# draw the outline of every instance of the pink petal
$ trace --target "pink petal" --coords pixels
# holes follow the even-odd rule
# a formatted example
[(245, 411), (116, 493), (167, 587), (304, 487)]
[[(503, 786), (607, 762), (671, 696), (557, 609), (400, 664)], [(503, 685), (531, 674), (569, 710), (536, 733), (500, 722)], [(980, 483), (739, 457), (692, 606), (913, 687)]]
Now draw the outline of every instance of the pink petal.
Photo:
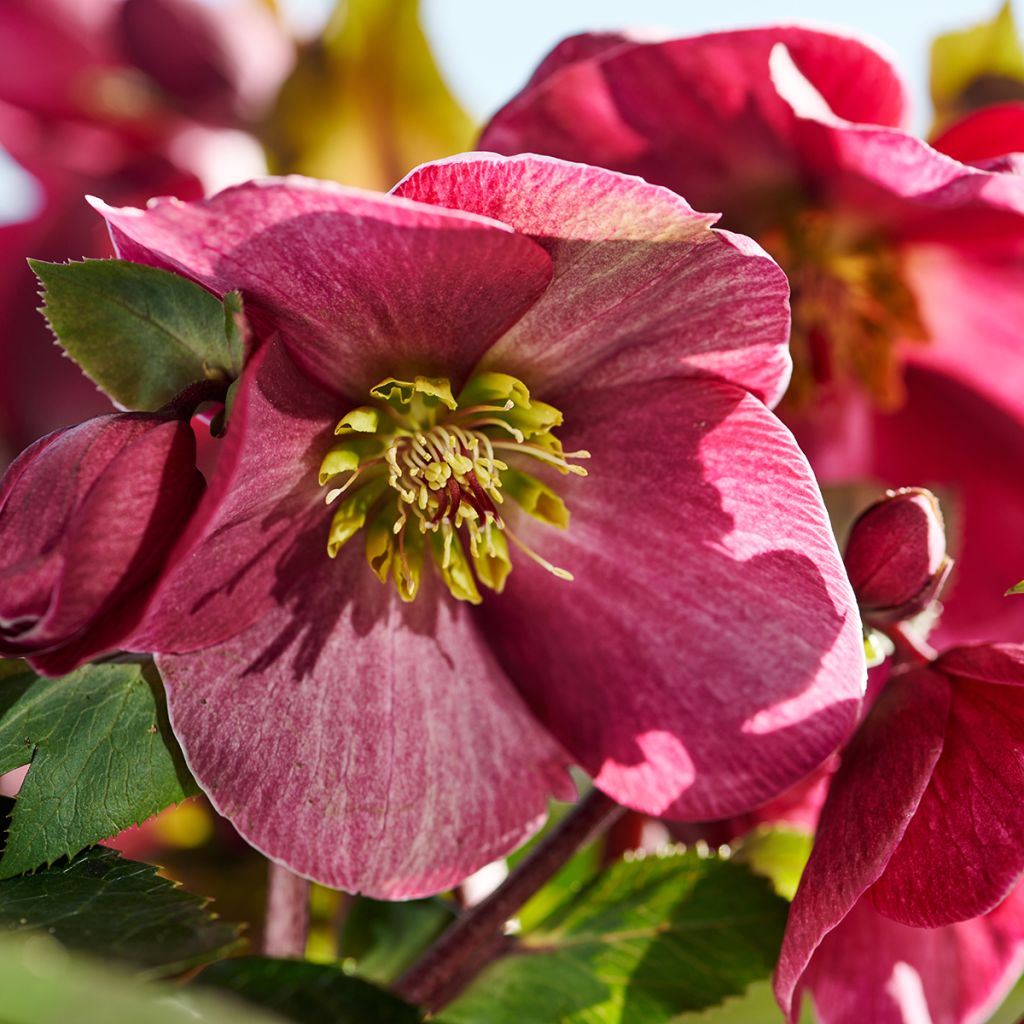
[(856, 716), (864, 675), (860, 622), (810, 470), (788, 433), (759, 402), (734, 387), (711, 381), (666, 381), (562, 396), (566, 448), (587, 447), (593, 454), (587, 477), (558, 482), (573, 516), (564, 535), (529, 521), (511, 524), (538, 552), (576, 575), (573, 582), (560, 581), (519, 555), (504, 594), (485, 601), (480, 610), (488, 637), (535, 713), (612, 797), (636, 809), (661, 816), (705, 820), (743, 812), (774, 797), (812, 771), (841, 742)]
[(225, 190), (208, 200), (188, 204), (162, 201), (143, 211), (96, 206), (109, 222), (116, 249), (125, 258), (174, 270), (195, 279), (218, 294), (241, 288), (248, 312), (264, 336), (279, 332), (299, 366), (326, 387), (363, 402), (369, 388), (387, 376), (415, 374), (447, 376), (456, 387), (493, 341), (523, 314), (548, 284), (550, 259), (535, 243), (497, 222), (311, 179), (295, 177), (254, 182)]
[(564, 769), (568, 758), (528, 712), (481, 639), (467, 605), (451, 601), (436, 574), (425, 574), (418, 600), (408, 606), (369, 572), (360, 544), (348, 545), (333, 562), (326, 557), (321, 532), (298, 539), (294, 568), (303, 572), (283, 578), (277, 606), (245, 633), (221, 645), (191, 655), (159, 657), (173, 725), (194, 774), (219, 811), (258, 849), (300, 874), (330, 886), (386, 899), (415, 897), (443, 891), (522, 842), (543, 822), (548, 795), (571, 798), (572, 788)]
[(317, 533), (319, 549), (314, 564), (326, 558), (326, 538), (331, 515), (318, 482), (318, 465), (334, 440), (333, 427), (348, 406), (307, 379), (294, 365), (279, 342), (270, 342), (251, 358), (240, 383), (227, 435), (207, 492), (183, 535), (171, 553), (159, 589), (150, 601), (144, 621), (129, 642), (130, 650), (169, 652), (192, 651), (234, 636), (277, 607), (281, 575), (295, 570), (292, 561), (298, 539), (308, 532)]
[(777, 96), (768, 72), (768, 57), (775, 44), (784, 43), (801, 69), (839, 116), (880, 124), (902, 124), (906, 114), (906, 93), (890, 62), (875, 49), (859, 39), (798, 27), (774, 27), (607, 49), (534, 78), (520, 95), (494, 117), (481, 139), (481, 147), (507, 153), (532, 151), (636, 173), (681, 193), (700, 209), (728, 209), (733, 216), (741, 202), (756, 210), (766, 191), (796, 185), (800, 175), (790, 150), (791, 114)]
[(844, 121), (808, 100), (808, 82), (794, 69), (784, 50), (773, 53), (774, 80), (796, 115), (793, 139), (803, 171), (815, 184), (819, 203), (865, 216), (882, 235), (906, 242), (938, 242), (976, 248), (985, 243), (1016, 244), (1024, 227), (1024, 176), (978, 169), (949, 158), (916, 137), (898, 129)]
[(395, 190), (400, 196), (493, 217), (536, 239), (549, 252), (555, 272), (550, 288), (487, 354), (484, 365), (522, 375), (533, 388), (550, 393), (579, 386), (596, 387), (680, 374), (716, 375), (754, 391), (771, 404), (781, 396), (789, 375), (787, 284), (777, 265), (750, 239), (708, 230), (715, 218), (694, 212), (680, 197), (644, 182), (607, 171), (534, 156), (509, 159), (477, 153), (423, 166), (410, 174)]
[(792, 905), (775, 978), (776, 997), (790, 1021), (796, 1018), (800, 981), (824, 938), (843, 921), (884, 870), (923, 795), (942, 749), (942, 741), (952, 696), (949, 681), (939, 672), (920, 670), (892, 678), (842, 756), (842, 766), (833, 779), (819, 823), (816, 841)]
[(1024, 890), (1018, 888), (992, 913), (940, 929), (908, 928), (876, 913), (867, 899), (861, 899), (842, 923), (823, 940), (801, 982), (801, 989), (812, 995), (819, 1024), (906, 1024), (919, 1021), (934, 1024), (982, 1024), (1000, 1003), (1024, 967)]
[[(910, 926), (933, 927), (977, 916), (995, 907), (1005, 896), (1024, 870), (1024, 809), (1018, 796), (1024, 765), (1024, 649), (1007, 644), (1000, 649), (962, 648), (939, 660), (935, 667), (952, 680), (952, 696), (942, 749), (926, 789), (899, 844), (871, 894), (875, 907), (888, 917)], [(955, 674), (958, 667), (970, 675), (966, 679)], [(986, 677), (994, 673), (997, 678), (990, 683)]]
[(1024, 102), (1007, 102), (979, 110), (957, 121), (944, 130), (931, 144), (936, 149), (962, 162), (973, 163), (994, 159), (1013, 152), (1024, 152)]

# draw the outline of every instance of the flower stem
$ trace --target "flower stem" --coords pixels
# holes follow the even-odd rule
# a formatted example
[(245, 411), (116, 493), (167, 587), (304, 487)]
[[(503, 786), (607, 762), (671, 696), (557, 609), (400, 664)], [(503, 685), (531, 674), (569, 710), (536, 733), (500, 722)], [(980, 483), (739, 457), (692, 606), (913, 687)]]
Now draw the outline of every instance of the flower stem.
[(896, 623), (883, 630), (894, 645), (894, 663), (899, 664), (919, 667), (930, 663), (936, 658), (936, 651), (922, 639), (918, 638), (902, 623)]
[(268, 862), (268, 890), (263, 942), (263, 951), (266, 956), (277, 957), (303, 958), (305, 954), (309, 923), (309, 883), (279, 864)]
[(626, 810), (595, 788), (581, 799), (537, 846), (517, 864), (506, 880), (489, 896), (467, 912), (400, 978), (395, 987), (396, 992), (406, 1000), (434, 1011), (449, 1003), (503, 945), (505, 924), (525, 902), (559, 871), (579, 847), (618, 819)]

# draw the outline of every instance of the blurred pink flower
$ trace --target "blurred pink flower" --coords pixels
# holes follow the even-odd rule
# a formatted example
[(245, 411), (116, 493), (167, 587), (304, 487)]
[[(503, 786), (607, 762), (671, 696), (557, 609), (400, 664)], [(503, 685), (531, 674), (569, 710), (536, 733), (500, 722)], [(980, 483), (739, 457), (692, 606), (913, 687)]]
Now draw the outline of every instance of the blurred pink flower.
[(673, 193), (618, 174), (544, 158), (472, 155), (423, 166), (385, 196), (295, 177), (240, 186), (200, 203), (159, 202), (146, 210), (102, 208), (122, 257), (185, 272), (218, 294), (241, 288), (259, 347), (242, 377), (226, 439), (209, 487), (130, 646), (158, 652), (174, 727), (195, 775), (221, 812), (267, 855), (329, 885), (395, 898), (442, 890), (512, 848), (540, 824), (548, 794), (569, 795), (564, 766), (575, 759), (613, 799), (646, 812), (696, 820), (742, 812), (789, 787), (823, 760), (853, 725), (864, 672), (860, 625), (811, 472), (790, 436), (763, 403), (777, 401), (788, 377), (786, 284), (776, 264), (748, 239), (720, 231)]
[(205, 186), (259, 173), (262, 160), (255, 142), (237, 129), (260, 114), (289, 67), (291, 47), (258, 2), (213, 6), (194, 0), (6, 0), (0, 7), (0, 144), (35, 180), (37, 200), (21, 221), (0, 225), (0, 403), (0, 466), (30, 441), (48, 431), (110, 408), (110, 404), (60, 352), (37, 312), (37, 284), (25, 261), (26, 256), (50, 260), (110, 255), (109, 241), (84, 202), (85, 194), (101, 194), (119, 203), (140, 203), (157, 193), (197, 199)]
[(1007, 160), (987, 170), (959, 163), (905, 132), (905, 89), (885, 57), (860, 39), (803, 27), (770, 28), (643, 43), (616, 35), (583, 36), (564, 41), (548, 56), (521, 93), (496, 115), (483, 134), (481, 147), (504, 153), (535, 151), (634, 173), (678, 191), (700, 208), (724, 211), (724, 225), (754, 236), (778, 259), (792, 281), (794, 380), (782, 411), (824, 485), (869, 480), (896, 486), (927, 485), (938, 491), (953, 527), (956, 567), (938, 633), (944, 642), (1000, 636), (1024, 640), (1024, 603), (1002, 599), (1024, 559), (1024, 492), (1018, 482), (1024, 439), (1024, 183)]

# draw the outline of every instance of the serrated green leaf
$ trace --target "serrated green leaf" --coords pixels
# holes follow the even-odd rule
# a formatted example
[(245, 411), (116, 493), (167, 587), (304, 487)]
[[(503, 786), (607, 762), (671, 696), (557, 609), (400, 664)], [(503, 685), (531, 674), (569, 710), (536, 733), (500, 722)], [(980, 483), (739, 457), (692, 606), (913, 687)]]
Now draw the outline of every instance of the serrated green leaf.
[(786, 920), (787, 904), (772, 891), (769, 883), (740, 865), (715, 858), (702, 859), (692, 852), (653, 857), (617, 864), (565, 901), (541, 926), (523, 936), (513, 953), (493, 962), (437, 1019), (445, 1024), (509, 1024), (527, 1019), (542, 1024), (662, 1024), (682, 1014), (716, 1005), (772, 972)]
[(772, 882), (776, 892), (785, 899), (792, 900), (810, 854), (813, 839), (806, 831), (783, 825), (764, 825), (743, 838), (736, 848), (733, 856), (734, 862), (746, 864), (757, 874), (767, 878)]
[(39, 678), (27, 668), (0, 678), (0, 774), (31, 762), (30, 769), (17, 799), (4, 854), (0, 862), (0, 878), (6, 878), (76, 853), (91, 844), (115, 834), (198, 792), (167, 722), (161, 685), (152, 665), (88, 665), (60, 679)]
[(448, 89), (438, 69), (419, 21), (419, 0), (339, 0), (323, 35), (302, 49), (294, 71), (281, 91), (263, 138), (274, 173), (302, 173), (368, 188), (388, 189), (416, 165), (471, 148), (475, 126)]
[(449, 901), (438, 898), (399, 902), (386, 902), (357, 896), (346, 917), (340, 943), (341, 954), (344, 958), (353, 960), (355, 973), (360, 977), (379, 984), (389, 984), (399, 976), (454, 919), (456, 910)]
[(213, 991), (140, 981), (118, 970), (70, 953), (53, 939), (39, 934), (0, 936), (0, 1019), (5, 1024), (212, 1024), (283, 1024), (283, 1018)]
[(97, 847), (39, 872), (0, 881), (0, 931), (43, 931), (70, 948), (87, 951), (94, 955), (126, 961), (157, 974), (175, 973), (230, 953), (241, 945), (239, 926), (220, 921), (205, 909), (207, 901), (180, 888), (176, 883), (160, 877), (152, 865), (126, 860), (113, 850)]
[(207, 379), (236, 377), (241, 369), (242, 336), (236, 324), (241, 307), (233, 298), (228, 306), (196, 283), (172, 272), (111, 258), (62, 264), (28, 261), (43, 286), (43, 312), (63, 349), (104, 392), (125, 408), (150, 412), (163, 406), (189, 384)]
[(199, 984), (226, 990), (301, 1024), (415, 1024), (422, 1019), (417, 1009), (361, 979), (347, 976), (336, 967), (293, 960), (249, 957), (224, 961), (205, 970), (199, 977)]

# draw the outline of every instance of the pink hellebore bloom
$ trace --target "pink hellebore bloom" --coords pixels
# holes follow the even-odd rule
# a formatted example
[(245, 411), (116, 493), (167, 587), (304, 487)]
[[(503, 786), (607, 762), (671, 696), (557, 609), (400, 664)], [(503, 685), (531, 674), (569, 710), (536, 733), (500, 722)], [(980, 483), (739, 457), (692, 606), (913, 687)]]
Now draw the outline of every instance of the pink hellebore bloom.
[(25, 657), (39, 670), (59, 675), (116, 645), (138, 620), (146, 590), (202, 494), (204, 481), (195, 467), (195, 441), (189, 423), (173, 415), (126, 413), (101, 416), (48, 435), (25, 450), (9, 468), (0, 485), (0, 656)]
[(639, 180), (546, 158), (470, 155), (420, 167), (387, 196), (295, 177), (250, 183), (198, 203), (158, 202), (146, 210), (102, 208), (121, 256), (187, 274), (218, 294), (241, 288), (258, 346), (243, 375), (217, 469), (131, 647), (158, 652), (174, 727), (194, 773), (219, 810), (267, 855), (325, 884), (394, 899), (443, 890), (522, 841), (542, 822), (548, 795), (571, 796), (565, 765), (577, 760), (614, 799), (645, 812), (704, 819), (761, 804), (812, 770), (841, 741), (856, 716), (864, 670), (859, 618), (809, 468), (787, 431), (761, 402), (777, 402), (788, 380), (786, 282), (778, 267), (751, 240), (717, 230), (676, 195)]
[(895, 671), (842, 758), (820, 818), (815, 845), (792, 906), (776, 978), (776, 995), (791, 1020), (797, 1019), (801, 991), (811, 991), (823, 1024), (852, 1024), (863, 1019), (885, 1024), (921, 1019), (953, 1024), (981, 1021), (1024, 966), (1024, 892), (1017, 885), (1024, 866), (1024, 818), (1017, 792), (1024, 761), (1024, 646), (1005, 644), (955, 648), (927, 665)]
[(778, 260), (792, 280), (794, 379), (783, 410), (821, 481), (833, 485), (868, 480), (933, 486), (952, 511), (957, 562), (939, 632), (946, 642), (1002, 635), (1024, 640), (1024, 604), (1001, 599), (1024, 555), (1024, 493), (1018, 483), (1024, 442), (1024, 181), (1006, 161), (985, 169), (959, 163), (905, 132), (905, 90), (886, 58), (860, 40), (804, 27), (775, 27), (645, 43), (612, 34), (565, 40), (546, 59), (521, 93), (497, 114), (482, 136), (482, 147), (504, 153), (539, 152), (633, 173), (676, 190), (703, 209), (724, 210), (724, 225), (754, 235)]

